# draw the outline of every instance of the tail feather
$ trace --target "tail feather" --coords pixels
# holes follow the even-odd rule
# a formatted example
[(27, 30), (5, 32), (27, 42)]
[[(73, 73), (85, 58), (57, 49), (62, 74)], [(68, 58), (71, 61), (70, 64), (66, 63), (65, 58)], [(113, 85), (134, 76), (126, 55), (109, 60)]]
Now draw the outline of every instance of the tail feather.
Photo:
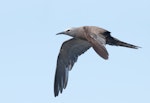
[(141, 48), (139, 46), (135, 46), (135, 45), (124, 42), (117, 39), (113, 37), (110, 36), (106, 38), (106, 44), (118, 46), (121, 46), (135, 49)]

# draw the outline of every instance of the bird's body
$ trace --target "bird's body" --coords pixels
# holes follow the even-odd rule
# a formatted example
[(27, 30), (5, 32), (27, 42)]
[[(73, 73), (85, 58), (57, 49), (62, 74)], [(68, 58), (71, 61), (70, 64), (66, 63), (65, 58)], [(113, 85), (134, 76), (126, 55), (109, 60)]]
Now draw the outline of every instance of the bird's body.
[(71, 70), (74, 64), (77, 60), (77, 58), (91, 47), (95, 50), (98, 55), (105, 59), (108, 59), (108, 53), (105, 47), (106, 44), (118, 46), (128, 47), (129, 48), (137, 49), (140, 47), (127, 43), (123, 42), (111, 36), (109, 31), (106, 30), (95, 26), (81, 26), (83, 27), (78, 27), (69, 29), (66, 31), (58, 33), (59, 34), (65, 34), (73, 37), (73, 38), (69, 40), (64, 42), (61, 47), (60, 52), (58, 56), (57, 63), (56, 71), (54, 83), (54, 95), (57, 97), (60, 91), (62, 94), (63, 89), (65, 89), (67, 85), (68, 79), (68, 74), (69, 70)]

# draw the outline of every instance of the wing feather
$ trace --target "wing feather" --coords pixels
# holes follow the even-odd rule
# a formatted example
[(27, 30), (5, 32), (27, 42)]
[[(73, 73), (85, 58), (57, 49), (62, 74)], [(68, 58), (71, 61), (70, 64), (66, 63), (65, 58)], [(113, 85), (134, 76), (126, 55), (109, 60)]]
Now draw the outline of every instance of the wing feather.
[(91, 44), (88, 42), (87, 41), (75, 38), (68, 40), (63, 43), (61, 48), (60, 51), (59, 56), (58, 54), (57, 64), (55, 76), (54, 85), (54, 95), (57, 96), (58, 96), (59, 92), (63, 93), (62, 92), (64, 88), (65, 89), (67, 85), (68, 80), (69, 70), (71, 70), (75, 62), (77, 61), (78, 57), (79, 56), (86, 51), (91, 47)]
[(88, 34), (87, 33), (87, 38), (88, 40), (91, 44), (93, 48), (96, 52), (96, 53), (102, 57), (102, 58), (107, 59), (108, 59), (109, 54), (108, 53), (105, 47), (106, 43), (106, 42), (105, 38), (104, 38), (99, 35), (92, 33)]

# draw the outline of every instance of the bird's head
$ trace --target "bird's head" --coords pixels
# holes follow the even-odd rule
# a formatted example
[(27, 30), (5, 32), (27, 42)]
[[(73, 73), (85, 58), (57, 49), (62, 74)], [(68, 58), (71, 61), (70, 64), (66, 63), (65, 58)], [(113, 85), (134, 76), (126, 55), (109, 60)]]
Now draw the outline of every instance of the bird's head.
[(56, 35), (64, 34), (67, 35), (74, 37), (78, 34), (78, 30), (77, 29), (79, 28), (70, 28), (62, 32), (57, 33)]

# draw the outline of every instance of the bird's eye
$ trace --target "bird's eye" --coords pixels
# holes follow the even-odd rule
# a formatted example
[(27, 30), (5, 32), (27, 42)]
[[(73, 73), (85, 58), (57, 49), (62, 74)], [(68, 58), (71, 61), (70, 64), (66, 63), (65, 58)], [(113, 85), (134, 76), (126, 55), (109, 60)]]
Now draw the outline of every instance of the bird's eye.
[(66, 31), (69, 32), (71, 30), (69, 29)]

